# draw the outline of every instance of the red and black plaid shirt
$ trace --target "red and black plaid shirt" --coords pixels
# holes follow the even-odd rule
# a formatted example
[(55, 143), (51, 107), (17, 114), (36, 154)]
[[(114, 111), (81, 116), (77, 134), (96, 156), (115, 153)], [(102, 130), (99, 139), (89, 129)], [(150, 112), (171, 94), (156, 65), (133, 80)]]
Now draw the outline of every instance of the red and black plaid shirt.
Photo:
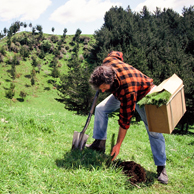
[(146, 95), (150, 90), (153, 85), (153, 79), (150, 78), (135, 68), (130, 65), (123, 62), (123, 56), (122, 52), (114, 51), (112, 51), (103, 61), (104, 66), (105, 65), (111, 65), (115, 71), (117, 76), (117, 79), (114, 84), (116, 90), (112, 92), (113, 94), (121, 103), (120, 107), (119, 124), (122, 128), (127, 129), (129, 128), (130, 124), (131, 118), (135, 110), (136, 103)]

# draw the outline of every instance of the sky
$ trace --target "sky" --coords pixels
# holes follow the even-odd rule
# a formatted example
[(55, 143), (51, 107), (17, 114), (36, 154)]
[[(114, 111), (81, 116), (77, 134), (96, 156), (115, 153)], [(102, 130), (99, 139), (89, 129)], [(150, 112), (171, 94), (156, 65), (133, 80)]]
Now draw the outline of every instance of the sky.
[[(95, 30), (100, 30), (104, 22), (104, 17), (106, 12), (110, 10), (111, 7), (121, 7), (125, 10), (129, 5), (133, 13), (134, 12), (140, 12), (145, 4), (150, 12), (152, 12), (158, 7), (162, 10), (165, 8), (170, 8), (177, 12), (181, 14), (184, 6), (188, 8), (192, 5), (194, 5), (194, 0), (128, 0), (0, 0), (0, 31), (2, 34), (4, 28), (10, 29), (9, 28), (14, 22), (19, 21), (27, 24), (29, 26), (26, 28), (21, 27), (21, 31), (32, 31), (28, 24), (32, 23), (32, 27), (36, 27), (37, 25), (41, 25), (43, 29), (43, 33), (62, 35), (65, 28), (67, 29), (67, 35), (75, 34), (77, 29), (81, 30), (83, 34), (94, 34)], [(54, 28), (54, 32), (52, 32), (52, 28)]]

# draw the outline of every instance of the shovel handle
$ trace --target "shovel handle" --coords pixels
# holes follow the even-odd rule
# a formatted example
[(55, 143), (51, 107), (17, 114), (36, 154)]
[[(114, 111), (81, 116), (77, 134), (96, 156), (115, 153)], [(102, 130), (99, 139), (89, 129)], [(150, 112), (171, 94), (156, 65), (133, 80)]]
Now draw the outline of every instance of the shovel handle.
[(98, 89), (96, 93), (91, 107), (87, 120), (83, 129), (81, 132), (81, 134), (82, 136), (85, 132), (88, 126), (91, 119), (91, 117), (92, 115), (97, 101), (100, 89), (99, 91)]

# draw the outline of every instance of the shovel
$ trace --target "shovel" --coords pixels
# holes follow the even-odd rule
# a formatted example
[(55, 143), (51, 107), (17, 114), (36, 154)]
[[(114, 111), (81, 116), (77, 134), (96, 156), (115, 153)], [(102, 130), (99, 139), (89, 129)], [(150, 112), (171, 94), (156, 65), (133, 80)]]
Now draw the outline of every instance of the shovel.
[(89, 113), (87, 120), (84, 127), (82, 131), (80, 132), (75, 131), (73, 136), (72, 149), (78, 149), (82, 150), (85, 146), (87, 140), (89, 136), (90, 135), (85, 134), (85, 132), (88, 126), (91, 119), (91, 117), (95, 107), (99, 93), (99, 89), (96, 93), (93, 101), (92, 106)]

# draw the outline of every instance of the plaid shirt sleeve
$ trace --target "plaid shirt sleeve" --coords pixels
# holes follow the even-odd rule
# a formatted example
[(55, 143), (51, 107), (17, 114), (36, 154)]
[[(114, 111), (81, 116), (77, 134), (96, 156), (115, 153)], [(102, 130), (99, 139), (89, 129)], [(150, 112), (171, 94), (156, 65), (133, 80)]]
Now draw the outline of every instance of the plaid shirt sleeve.
[(125, 129), (128, 129), (130, 126), (131, 119), (135, 110), (136, 103), (146, 95), (150, 90), (151, 86), (153, 86), (153, 79), (152, 79), (148, 77), (138, 70), (130, 65), (123, 62), (123, 57), (121, 52), (113, 51), (108, 56), (103, 62), (105, 65), (105, 63), (112, 66), (116, 73), (117, 77), (117, 84), (118, 88), (113, 91), (113, 95), (121, 102), (120, 107), (119, 121), (118, 121), (120, 126)]

